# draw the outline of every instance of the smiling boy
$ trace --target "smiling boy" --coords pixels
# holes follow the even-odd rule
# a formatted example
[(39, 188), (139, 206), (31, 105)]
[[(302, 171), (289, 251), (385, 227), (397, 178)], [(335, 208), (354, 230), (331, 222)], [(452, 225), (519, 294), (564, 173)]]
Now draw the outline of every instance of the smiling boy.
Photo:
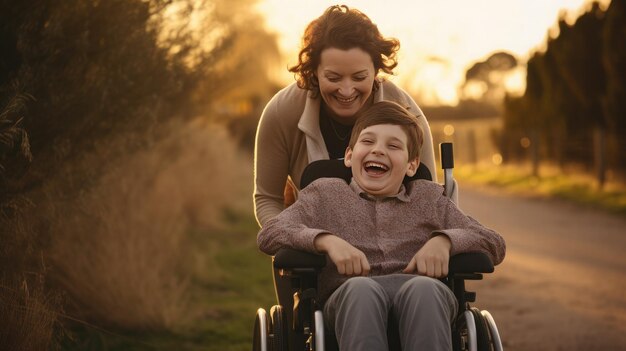
[(387, 100), (374, 104), (360, 116), (354, 126), (344, 162), (352, 171), (352, 179), (349, 185), (343, 179), (329, 178), (318, 179), (303, 190), (295, 203), (265, 225), (258, 235), (259, 248), (270, 255), (285, 247), (327, 254), (331, 262), (319, 275), (319, 289), (326, 327), (335, 332), (341, 350), (387, 350), (387, 317), (394, 318), (398, 325), (403, 350), (451, 350), (450, 324), (457, 314), (457, 303), (451, 291), (436, 278), (446, 277), (450, 255), (465, 252), (484, 252), (497, 265), (505, 255), (505, 243), (501, 236), (463, 213), (445, 196), (441, 185), (420, 179), (403, 185), (404, 177), (414, 175), (418, 167), (422, 136), (417, 119), (401, 106)]

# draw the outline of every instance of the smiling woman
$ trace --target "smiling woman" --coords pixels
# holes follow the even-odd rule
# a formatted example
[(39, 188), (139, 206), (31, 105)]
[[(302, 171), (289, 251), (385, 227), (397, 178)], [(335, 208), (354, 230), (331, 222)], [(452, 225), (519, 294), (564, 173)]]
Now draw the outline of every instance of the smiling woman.
[(318, 18), (314, 20), (305, 28), (298, 64), (289, 69), (295, 74), (297, 82), (279, 91), (266, 106), (259, 122), (255, 150), (255, 213), (261, 225), (277, 215), (290, 203), (284, 199), (294, 199), (300, 186), (300, 177), (307, 164), (320, 159), (342, 158), (348, 144), (347, 136), (350, 132), (361, 111), (367, 109), (372, 103), (383, 100), (395, 101), (418, 117), (425, 136), (422, 160), (435, 179), (434, 155), (430, 130), (421, 110), (408, 94), (389, 81), (379, 76), (380, 72), (390, 74), (397, 64), (396, 55), (400, 45), (397, 39), (384, 37), (370, 18), (360, 11), (344, 6), (331, 6)]
[(318, 82), (320, 92), (323, 100), (322, 107), (327, 115), (341, 123), (347, 125), (353, 125), (356, 113), (373, 97), (371, 93), (374, 86), (375, 77), (374, 66), (368, 53), (359, 48), (352, 48), (348, 50), (343, 50), (335, 48), (330, 48), (322, 51), (320, 63), (315, 76)]

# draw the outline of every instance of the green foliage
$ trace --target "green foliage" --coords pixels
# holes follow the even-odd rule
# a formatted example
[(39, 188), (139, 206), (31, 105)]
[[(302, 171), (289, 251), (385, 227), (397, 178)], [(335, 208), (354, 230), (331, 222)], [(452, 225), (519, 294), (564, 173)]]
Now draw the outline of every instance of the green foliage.
[[(30, 136), (31, 148), (35, 159), (33, 171), (44, 177), (53, 174), (59, 162), (65, 162), (86, 149), (92, 148), (95, 142), (112, 134), (134, 132), (174, 116), (175, 110), (179, 115), (185, 112), (178, 109), (184, 102), (195, 82), (194, 76), (187, 72), (181, 62), (168, 60), (165, 49), (157, 45), (156, 30), (147, 26), (150, 16), (150, 3), (138, 1), (94, 1), (71, 0), (62, 2), (40, 1), (33, 5), (6, 5), (2, 8), (23, 6), (13, 26), (5, 29), (7, 35), (14, 38), (16, 44), (10, 56), (19, 57), (19, 66), (8, 74), (12, 80), (0, 83), (9, 84), (19, 82), (20, 90), (35, 97), (24, 116), (24, 127)], [(38, 176), (30, 182), (42, 181)]]
[[(219, 99), (237, 92), (247, 98), (264, 92), (263, 83), (268, 81), (266, 65), (278, 52), (274, 37), (265, 31), (259, 18), (250, 9), (251, 0), (227, 1), (198, 1), (184, 0), (162, 1), (118, 0), (104, 1), (70, 0), (61, 2), (46, 0), (25, 3), (2, 0), (0, 16), (0, 36), (4, 53), (0, 59), (0, 103), (7, 106), (7, 96), (25, 94), (34, 97), (24, 111), (22, 125), (28, 134), (34, 161), (32, 170), (22, 186), (32, 187), (54, 173), (58, 165), (92, 149), (101, 140), (105, 140), (112, 135), (127, 135), (128, 151), (144, 146), (150, 141), (140, 136), (158, 133), (160, 124), (169, 119), (179, 119), (203, 113)], [(171, 8), (181, 9), (178, 19), (172, 24)], [(87, 177), (98, 175), (98, 170), (91, 170)], [(249, 60), (250, 55), (255, 55), (258, 60)]]

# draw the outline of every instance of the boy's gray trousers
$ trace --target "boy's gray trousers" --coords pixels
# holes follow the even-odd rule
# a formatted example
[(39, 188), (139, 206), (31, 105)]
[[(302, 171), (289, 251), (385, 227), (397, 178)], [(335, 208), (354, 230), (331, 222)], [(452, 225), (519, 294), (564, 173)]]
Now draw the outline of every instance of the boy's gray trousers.
[(449, 288), (438, 280), (429, 277), (403, 274), (371, 277), (353, 277), (344, 282), (328, 299), (323, 309), (326, 328), (337, 337), (340, 350), (351, 351), (365, 350), (372, 351), (388, 349), (387, 332), (387, 325), (390, 314), (397, 321), (402, 351), (421, 350), (435, 351), (452, 350), (451, 339), (451, 324), (457, 313), (457, 301)]

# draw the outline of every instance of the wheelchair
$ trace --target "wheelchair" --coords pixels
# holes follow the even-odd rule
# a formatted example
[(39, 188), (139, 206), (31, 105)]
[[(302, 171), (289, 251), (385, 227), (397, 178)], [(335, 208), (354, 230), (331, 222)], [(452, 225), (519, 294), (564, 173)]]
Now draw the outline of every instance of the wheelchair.
[[(271, 307), (269, 313), (263, 308), (257, 309), (253, 332), (253, 351), (270, 351), (303, 350), (326, 351), (339, 350), (335, 336), (325, 332), (321, 307), (317, 301), (317, 275), (326, 264), (327, 256), (283, 248), (276, 253), (272, 260), (278, 304)], [(476, 293), (465, 290), (465, 280), (482, 280), (483, 274), (494, 272), (494, 265), (486, 255), (481, 253), (464, 253), (450, 257), (448, 276), (442, 280), (453, 292), (458, 302), (459, 310), (456, 318), (451, 326), (453, 351), (503, 351), (501, 339), (494, 319), (488, 311), (479, 309), (470, 305), (476, 298)], [(302, 175), (301, 187), (303, 188), (320, 177), (338, 177), (350, 182), (351, 170), (343, 165), (343, 161), (335, 160), (320, 160), (309, 164)], [(445, 194), (454, 200), (456, 191), (452, 170), (453, 165), (452, 143), (441, 143), (441, 154)], [(401, 350), (397, 328), (390, 317), (388, 332), (389, 350)], [(405, 182), (417, 179), (432, 180), (431, 173), (421, 163), (415, 176), (405, 178)]]

